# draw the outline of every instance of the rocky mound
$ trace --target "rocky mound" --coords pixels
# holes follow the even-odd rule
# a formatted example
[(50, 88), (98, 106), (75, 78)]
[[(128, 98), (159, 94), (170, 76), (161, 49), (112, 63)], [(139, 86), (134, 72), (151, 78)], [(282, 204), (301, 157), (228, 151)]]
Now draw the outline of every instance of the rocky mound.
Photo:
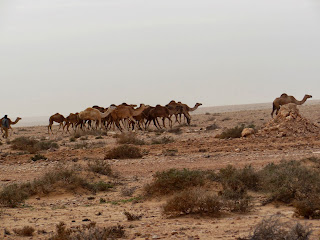
[(307, 119), (300, 115), (299, 111), (296, 104), (291, 103), (281, 106), (279, 113), (274, 119), (271, 120), (259, 131), (257, 135), (264, 136), (275, 136), (279, 137), (290, 136), (301, 136), (315, 134), (319, 133), (320, 129), (317, 125), (311, 122)]

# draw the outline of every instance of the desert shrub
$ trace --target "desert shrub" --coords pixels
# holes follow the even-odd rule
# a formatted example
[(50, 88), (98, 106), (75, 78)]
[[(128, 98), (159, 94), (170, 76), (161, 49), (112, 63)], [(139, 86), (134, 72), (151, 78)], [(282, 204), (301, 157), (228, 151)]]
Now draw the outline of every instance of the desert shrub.
[(76, 149), (86, 149), (88, 146), (89, 145), (88, 142), (83, 141), (79, 143), (76, 143), (73, 147)]
[(137, 138), (136, 134), (131, 132), (127, 133), (121, 133), (119, 136), (118, 134), (117, 143), (122, 144), (129, 144), (140, 145), (144, 145), (145, 143), (146, 142), (142, 140)]
[(112, 174), (111, 166), (106, 161), (102, 160), (94, 160), (92, 163), (91, 160), (88, 164), (88, 168), (90, 171), (104, 175), (111, 176)]
[(41, 159), (45, 160), (48, 159), (43, 155), (39, 154), (35, 154), (34, 156), (30, 158), (33, 162), (34, 161), (43, 160)]
[(244, 125), (240, 125), (242, 126), (237, 126), (233, 128), (227, 129), (220, 134), (215, 137), (217, 138), (223, 139), (234, 138), (240, 138), (241, 136), (242, 130), (244, 129)]
[(177, 191), (181, 191), (187, 188), (195, 186), (199, 186), (204, 185), (205, 179), (203, 172), (194, 170), (182, 169), (184, 170), (173, 169), (161, 172), (157, 172), (153, 178), (153, 182), (146, 185), (144, 189), (146, 194), (150, 196), (157, 195), (165, 195)]
[(47, 194), (54, 191), (58, 188), (62, 188), (68, 191), (75, 192), (79, 189), (84, 189), (88, 190), (92, 192), (101, 191), (105, 191), (112, 187), (112, 185), (105, 183), (101, 182), (95, 183), (90, 183), (84, 178), (78, 172), (73, 169), (65, 168), (56, 169), (46, 173), (41, 177), (30, 182), (19, 184), (14, 184), (4, 187), (0, 193), (0, 204), (5, 206), (12, 207), (16, 207), (26, 199), (31, 196), (38, 194)]
[(161, 138), (153, 138), (151, 143), (154, 144), (166, 144), (174, 142), (174, 139), (171, 137), (167, 137), (165, 136)]
[(142, 158), (142, 155), (140, 150), (138, 147), (127, 145), (126, 144), (114, 148), (109, 151), (105, 156), (105, 159), (129, 159)]
[(142, 214), (133, 214), (126, 211), (125, 210), (124, 214), (127, 218), (128, 221), (133, 221), (140, 220), (142, 218)]
[(108, 227), (97, 227), (95, 222), (92, 222), (87, 225), (77, 226), (79, 227), (73, 228), (66, 228), (66, 226), (64, 222), (60, 222), (56, 227), (56, 232), (53, 236), (48, 239), (51, 240), (105, 240), (123, 238), (125, 235), (124, 227), (120, 225)]
[(163, 209), (164, 214), (172, 216), (175, 216), (183, 214), (204, 214), (214, 216), (219, 216), (222, 206), (221, 201), (217, 195), (207, 192), (202, 189), (188, 189), (181, 192), (177, 193), (171, 198), (167, 202), (164, 206)]
[(302, 200), (308, 198), (309, 194), (315, 193), (320, 194), (320, 178), (319, 173), (309, 168), (302, 166), (300, 162), (296, 161), (292, 161), (286, 162), (283, 161), (279, 164), (268, 164), (265, 168), (260, 171), (261, 184), (261, 188), (265, 191), (271, 193), (272, 200), (280, 201), (285, 203), (289, 203), (295, 200)]
[(212, 130), (218, 129), (219, 128), (215, 123), (213, 124), (212, 124), (206, 127), (206, 129), (207, 131)]
[(101, 191), (106, 191), (110, 189), (111, 188), (113, 188), (113, 185), (112, 184), (101, 181), (98, 182), (90, 184), (90, 190), (92, 190), (96, 192)]
[(28, 198), (29, 196), (28, 192), (25, 192), (23, 189), (22, 190), (18, 184), (13, 184), (6, 186), (1, 190), (0, 195), (0, 204), (4, 206), (11, 207), (16, 207), (22, 202)]
[(33, 234), (35, 230), (34, 228), (29, 226), (26, 226), (20, 229), (13, 229), (13, 232), (20, 236), (33, 236)]
[(162, 151), (163, 155), (168, 156), (176, 156), (176, 155), (178, 152), (178, 150), (176, 149), (166, 149)]
[(55, 142), (51, 140), (47, 141), (40, 141), (37, 143), (36, 143), (35, 147), (39, 150), (43, 150), (52, 149), (50, 148), (54, 149), (58, 149), (59, 147), (59, 145)]
[(40, 141), (27, 137), (19, 137), (11, 141), (11, 148), (15, 150), (21, 150), (26, 151), (30, 153), (35, 153), (42, 150), (46, 150), (51, 148), (55, 148), (55, 149), (59, 148), (59, 146), (56, 142), (52, 141)]
[(288, 223), (284, 223), (280, 221), (280, 217), (276, 215), (272, 216), (264, 219), (256, 226), (252, 235), (246, 238), (241, 239), (256, 240), (285, 240), (289, 239), (308, 240), (312, 232), (307, 226), (304, 226), (299, 223), (292, 224)]
[(299, 213), (299, 215), (309, 219), (310, 218), (315, 219), (315, 218), (319, 219), (320, 217), (320, 198), (319, 194), (311, 193), (307, 198), (299, 200), (295, 200), (293, 203), (294, 206), (296, 210), (295, 210), (298, 215)]
[(169, 128), (168, 132), (173, 133), (179, 135), (177, 134), (182, 134), (182, 131), (180, 127), (175, 127), (170, 129)]
[(130, 187), (132, 188), (128, 187), (125, 187), (121, 189), (121, 195), (124, 196), (129, 196), (131, 197), (137, 188), (138, 187)]
[(76, 138), (74, 137), (70, 137), (69, 141), (71, 142), (75, 142), (76, 140)]
[(253, 169), (251, 165), (247, 165), (242, 169), (237, 169), (234, 167), (230, 165), (229, 165), (225, 168), (220, 169), (218, 173), (210, 176), (215, 179), (213, 179), (213, 180), (221, 182), (225, 188), (240, 189), (244, 189), (258, 190), (259, 186), (259, 174)]

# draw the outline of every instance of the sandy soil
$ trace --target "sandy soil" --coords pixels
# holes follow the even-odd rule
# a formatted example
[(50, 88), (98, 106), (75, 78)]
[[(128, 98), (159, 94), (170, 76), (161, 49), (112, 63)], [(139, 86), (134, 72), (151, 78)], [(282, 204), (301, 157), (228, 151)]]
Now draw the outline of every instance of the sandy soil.
[[(265, 206), (261, 205), (260, 197), (256, 196), (254, 211), (247, 214), (227, 214), (218, 218), (214, 218), (199, 216), (185, 216), (177, 218), (166, 218), (162, 213), (162, 206), (167, 198), (156, 199), (139, 202), (130, 202), (120, 201), (132, 198), (123, 196), (122, 189), (136, 187), (133, 197), (139, 196), (144, 185), (151, 181), (154, 173), (172, 168), (205, 169), (218, 169), (231, 164), (239, 168), (249, 164), (256, 168), (261, 168), (271, 162), (278, 162), (282, 160), (302, 159), (310, 156), (320, 157), (320, 135), (316, 134), (285, 137), (254, 137), (226, 140), (213, 138), (225, 128), (235, 126), (239, 124), (254, 124), (258, 129), (270, 120), (270, 109), (220, 113), (211, 113), (209, 108), (206, 114), (197, 114), (192, 116), (192, 125), (181, 127), (183, 134), (147, 132), (137, 131), (137, 136), (147, 142), (159, 137), (170, 136), (175, 140), (171, 143), (156, 145), (144, 145), (140, 147), (145, 154), (142, 159), (124, 160), (107, 160), (111, 165), (113, 170), (119, 173), (119, 184), (112, 191), (99, 193), (95, 195), (83, 193), (74, 194), (63, 192), (42, 196), (35, 196), (27, 200), (24, 207), (14, 208), (1, 208), (0, 213), (0, 239), (19, 239), (13, 232), (12, 228), (20, 228), (24, 226), (31, 226), (37, 230), (44, 230), (48, 233), (37, 233), (32, 237), (25, 237), (21, 239), (47, 239), (55, 230), (55, 226), (62, 220), (69, 227), (85, 224), (84, 219), (88, 219), (96, 222), (98, 226), (109, 226), (120, 224), (125, 226), (126, 238), (132, 239), (234, 239), (248, 235), (257, 223), (267, 216), (279, 214), (284, 221), (298, 221), (310, 225), (313, 230), (312, 239), (319, 239), (320, 233), (320, 220), (308, 220), (295, 217), (294, 208), (289, 206), (269, 204)], [(72, 165), (76, 164), (86, 166), (88, 162), (97, 159), (104, 159), (105, 154), (108, 150), (117, 145), (114, 135), (117, 131), (109, 133), (101, 139), (96, 139), (96, 136), (88, 136), (87, 140), (70, 141), (71, 134), (63, 133), (55, 126), (55, 135), (48, 135), (46, 126), (24, 127), (15, 128), (10, 140), (20, 136), (31, 136), (37, 139), (53, 139), (61, 146), (56, 150), (50, 150), (42, 152), (48, 159), (34, 162), (29, 159), (34, 155), (12, 150), (3, 138), (0, 147), (0, 187), (10, 184), (30, 181), (42, 175), (47, 171), (61, 165)], [(312, 122), (318, 124), (320, 120), (320, 104), (299, 107), (301, 114)], [(142, 220), (131, 222), (127, 221), (124, 211), (143, 215)], [(93, 148), (85, 149), (77, 149), (76, 144), (87, 142)], [(178, 150), (175, 156), (165, 156), (164, 151), (168, 149)], [(215, 123), (220, 128), (216, 130), (209, 130), (205, 128)], [(13, 234), (4, 236), (4, 228), (9, 230)], [(100, 204), (100, 198), (106, 199), (107, 203)], [(96, 176), (107, 181), (108, 177)]]

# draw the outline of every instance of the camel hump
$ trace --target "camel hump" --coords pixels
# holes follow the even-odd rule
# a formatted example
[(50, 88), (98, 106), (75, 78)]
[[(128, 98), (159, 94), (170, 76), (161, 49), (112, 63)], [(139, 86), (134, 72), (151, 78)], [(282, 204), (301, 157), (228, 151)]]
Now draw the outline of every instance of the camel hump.
[(285, 93), (283, 93), (283, 95), (282, 93), (280, 97), (285, 97), (289, 96)]

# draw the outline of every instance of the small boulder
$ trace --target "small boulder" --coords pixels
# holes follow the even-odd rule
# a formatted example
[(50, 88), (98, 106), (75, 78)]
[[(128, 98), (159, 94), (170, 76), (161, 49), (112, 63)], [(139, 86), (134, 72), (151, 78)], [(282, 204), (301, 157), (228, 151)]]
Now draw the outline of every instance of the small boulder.
[(241, 135), (242, 137), (246, 137), (254, 134), (255, 132), (253, 128), (244, 128), (242, 131)]

